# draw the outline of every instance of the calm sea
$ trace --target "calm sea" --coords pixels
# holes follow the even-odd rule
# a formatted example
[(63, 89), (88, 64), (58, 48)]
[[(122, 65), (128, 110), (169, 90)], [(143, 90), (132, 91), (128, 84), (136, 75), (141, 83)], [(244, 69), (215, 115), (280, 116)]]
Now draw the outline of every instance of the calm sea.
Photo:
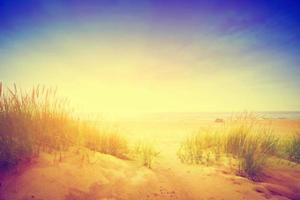
[[(110, 121), (111, 118), (113, 122), (114, 121), (148, 121), (159, 122), (174, 121), (172, 122), (181, 121), (195, 121), (204, 120), (211, 121), (217, 119), (224, 119), (241, 114), (242, 113), (230, 112), (163, 112), (161, 113), (148, 113), (138, 114), (130, 116), (124, 115), (126, 116), (103, 115), (93, 115), (96, 116), (100, 116), (100, 122), (102, 118), (103, 119)], [(260, 117), (262, 119), (285, 119), (300, 120), (300, 111), (293, 112), (255, 112), (256, 116)], [(87, 115), (90, 120), (92, 115)], [(99, 119), (99, 117), (94, 117), (94, 119)]]
[[(164, 120), (162, 119), (169, 120), (187, 119), (198, 120), (213, 120), (219, 118), (225, 119), (226, 118), (231, 117), (240, 113), (230, 112), (167, 112), (163, 113), (154, 113), (142, 115), (141, 117), (145, 119), (157, 119)], [(255, 112), (259, 117), (267, 119), (300, 119), (300, 111), (295, 111), (297, 112)]]

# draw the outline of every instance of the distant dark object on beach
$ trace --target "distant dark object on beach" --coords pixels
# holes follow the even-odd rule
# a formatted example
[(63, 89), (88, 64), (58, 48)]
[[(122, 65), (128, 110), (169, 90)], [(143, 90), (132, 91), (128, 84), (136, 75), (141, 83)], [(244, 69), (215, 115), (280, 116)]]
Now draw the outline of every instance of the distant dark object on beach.
[(224, 123), (224, 119), (220, 118), (216, 118), (218, 119), (215, 119), (215, 123)]

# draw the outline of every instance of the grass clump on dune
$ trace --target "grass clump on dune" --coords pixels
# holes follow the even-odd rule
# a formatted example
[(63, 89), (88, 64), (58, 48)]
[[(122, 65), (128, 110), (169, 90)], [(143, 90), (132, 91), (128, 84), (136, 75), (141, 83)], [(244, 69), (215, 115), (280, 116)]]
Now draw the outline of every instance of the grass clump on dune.
[(265, 165), (268, 158), (273, 155), (277, 154), (279, 138), (275, 136), (275, 135), (270, 127), (262, 126), (257, 123), (257, 118), (252, 114), (244, 114), (233, 120), (229, 126), (224, 138), (224, 149), (226, 154), (238, 159), (239, 167), (239, 173), (253, 179), (260, 175)]
[[(66, 150), (71, 146), (93, 148), (94, 150), (118, 156), (122, 155), (126, 148), (126, 141), (115, 135), (110, 133), (104, 134), (98, 129), (86, 121), (76, 118), (69, 107), (67, 100), (56, 97), (56, 90), (38, 86), (29, 91), (23, 91), (14, 85), (13, 89), (7, 88), (4, 89), (0, 82), (0, 168), (9, 168), (23, 161), (30, 160), (33, 156), (38, 156), (40, 151), (55, 152), (61, 152)], [(93, 140), (92, 135), (97, 136), (97, 139), (90, 146), (89, 141)]]
[(245, 176), (249, 177), (250, 179), (254, 179), (260, 175), (266, 163), (268, 157), (277, 154), (279, 138), (275, 136), (270, 128), (258, 124), (255, 115), (246, 113), (233, 118), (222, 128), (218, 130), (204, 133), (200, 132), (195, 135), (190, 136), (184, 141), (182, 143), (177, 156), (184, 162), (197, 164), (209, 161), (210, 158), (218, 158), (222, 155), (228, 157), (234, 157), (238, 162), (238, 173)]
[(298, 131), (295, 135), (291, 136), (287, 143), (285, 148), (288, 156), (287, 156), (289, 160), (295, 162), (299, 164), (300, 162), (300, 134)]
[(153, 144), (145, 142), (140, 142), (135, 145), (135, 146), (133, 154), (134, 154), (135, 159), (141, 162), (144, 166), (149, 168), (151, 169), (155, 161), (159, 154), (159, 153), (156, 149)]
[(220, 157), (220, 154), (222, 150), (220, 144), (220, 135), (218, 132), (214, 131), (200, 131), (198, 132), (193, 134), (187, 137), (182, 143), (177, 153), (178, 158), (184, 163), (193, 164), (204, 164), (210, 162), (213, 158), (217, 161)]
[(127, 140), (119, 133), (117, 129), (109, 128), (105, 128), (104, 130), (98, 131), (89, 132), (88, 136), (86, 139), (85, 146), (90, 149), (94, 151), (97, 151), (103, 153), (112, 155), (120, 158), (127, 159), (129, 150)]

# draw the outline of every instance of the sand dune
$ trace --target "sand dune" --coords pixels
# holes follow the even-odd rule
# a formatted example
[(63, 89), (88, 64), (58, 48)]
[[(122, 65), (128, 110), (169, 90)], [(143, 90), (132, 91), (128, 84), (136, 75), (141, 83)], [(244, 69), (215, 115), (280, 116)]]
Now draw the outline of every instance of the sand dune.
[(65, 156), (62, 162), (55, 161), (53, 155), (44, 154), (39, 159), (17, 171), (5, 176), (1, 182), (1, 198), (7, 200), (51, 199), (80, 200), (113, 199), (128, 200), (155, 199), (159, 200), (168, 199), (192, 199), (229, 199), (299, 199), (300, 183), (300, 171), (299, 167), (290, 167), (284, 169), (268, 170), (266, 178), (263, 182), (256, 183), (245, 178), (236, 176), (231, 170), (223, 167), (201, 166), (190, 166), (177, 163), (172, 163), (166, 164), (153, 170), (140, 166), (133, 161), (126, 161), (104, 154), (90, 152), (90, 162), (82, 161), (80, 155), (75, 156), (71, 153)]
[[(152, 130), (155, 134), (150, 135), (151, 129), (144, 128), (143, 136), (145, 139), (153, 138), (162, 151), (158, 160), (152, 169), (148, 169), (136, 161), (119, 159), (109, 155), (93, 152), (89, 150), (74, 150), (64, 153), (62, 161), (58, 161), (55, 155), (46, 153), (26, 164), (8, 173), (1, 173), (0, 200), (27, 200), (31, 199), (44, 200), (48, 199), (59, 200), (85, 200), (108, 199), (133, 200), (199, 200), (203, 199), (212, 200), (253, 199), (257, 200), (262, 199), (300, 199), (300, 165), (276, 163), (273, 168), (266, 168), (261, 182), (255, 182), (243, 177), (237, 176), (234, 170), (224, 165), (190, 165), (182, 164), (176, 157), (176, 150), (182, 135), (194, 127), (180, 124), (176, 138), (173, 131), (165, 127)], [(285, 130), (293, 130), (298, 122), (275, 121), (274, 124), (281, 130), (285, 123)], [(142, 129), (132, 129), (131, 139), (138, 139), (138, 134)], [(147, 138), (147, 130), (149, 133)]]

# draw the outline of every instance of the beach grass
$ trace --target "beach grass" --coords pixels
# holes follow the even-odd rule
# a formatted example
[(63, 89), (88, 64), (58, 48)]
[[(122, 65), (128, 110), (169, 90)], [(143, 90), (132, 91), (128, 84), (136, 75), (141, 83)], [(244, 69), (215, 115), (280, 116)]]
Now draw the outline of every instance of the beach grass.
[(188, 136), (181, 144), (178, 152), (178, 156), (181, 161), (186, 163), (199, 164), (208, 163), (213, 157), (216, 161), (222, 156), (229, 157), (238, 160), (238, 168), (237, 170), (238, 174), (249, 177), (251, 179), (255, 179), (261, 175), (263, 169), (266, 164), (269, 157), (278, 154), (279, 143), (279, 139), (273, 132), (271, 127), (267, 126), (263, 126), (258, 123), (258, 119), (254, 114), (245, 113), (233, 117), (222, 127), (218, 129), (213, 129), (205, 132), (201, 131), (195, 134)]
[(291, 161), (295, 162), (299, 164), (300, 164), (300, 132), (296, 132), (293, 136), (291, 136), (285, 144), (285, 149), (287, 154), (287, 158)]
[(105, 127), (107, 128), (99, 129), (95, 129), (98, 131), (91, 131), (87, 134), (86, 139), (85, 146), (90, 149), (94, 151), (112, 155), (123, 159), (128, 159), (129, 148), (127, 139), (123, 136), (121, 134), (117, 129), (113, 128)]
[(204, 131), (199, 131), (190, 135), (186, 137), (182, 143), (177, 153), (178, 158), (184, 163), (195, 164), (206, 164), (211, 161), (214, 160), (218, 160), (222, 151), (223, 150), (221, 144), (220, 146), (221, 138), (219, 132), (218, 132), (214, 130), (202, 130)]
[(141, 142), (136, 143), (134, 148), (133, 149), (133, 157), (137, 160), (141, 162), (143, 166), (147, 167), (151, 169), (152, 168), (154, 163), (159, 155), (159, 151), (155, 148), (154, 144), (149, 142), (145, 142), (139, 141)]
[(86, 147), (99, 152), (104, 153), (111, 154), (118, 157), (124, 157), (127, 151), (127, 141), (118, 134), (102, 130), (90, 123), (89, 121), (81, 119), (75, 116), (67, 100), (56, 96), (56, 89), (47, 88), (39, 86), (35, 87), (28, 91), (23, 91), (15, 85), (11, 88), (5, 88), (0, 82), (0, 168), (9, 168), (16, 165), (21, 162), (29, 160), (39, 155), (40, 151), (45, 151), (51, 153), (65, 151), (71, 146), (80, 147)]

